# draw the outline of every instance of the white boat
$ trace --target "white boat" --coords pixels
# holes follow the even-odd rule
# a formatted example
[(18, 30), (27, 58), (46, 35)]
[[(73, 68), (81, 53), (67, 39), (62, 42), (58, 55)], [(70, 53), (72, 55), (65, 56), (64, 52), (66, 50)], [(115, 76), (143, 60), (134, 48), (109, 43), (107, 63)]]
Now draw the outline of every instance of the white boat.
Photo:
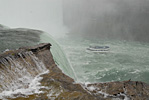
[(88, 46), (90, 47), (86, 49), (93, 52), (102, 52), (100, 53), (104, 52), (108, 52), (110, 50), (109, 46)]

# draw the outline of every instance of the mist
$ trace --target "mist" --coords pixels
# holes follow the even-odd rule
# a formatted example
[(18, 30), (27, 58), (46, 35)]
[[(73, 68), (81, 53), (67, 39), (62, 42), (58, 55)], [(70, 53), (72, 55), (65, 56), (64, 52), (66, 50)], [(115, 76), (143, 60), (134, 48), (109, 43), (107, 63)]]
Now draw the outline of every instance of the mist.
[(117, 39), (131, 40), (149, 42), (149, 27), (148, 29), (149, 23), (149, 8), (148, 3), (149, 5), (149, 0), (63, 0), (63, 11), (64, 25), (68, 26), (69, 31), (68, 35), (74, 37), (95, 38)]
[(149, 34), (148, 36), (149, 30), (149, 10), (148, 3), (149, 5), (149, 0), (0, 0), (1, 1), (0, 6), (0, 24), (8, 26), (12, 28), (19, 28), (17, 27), (37, 29), (45, 31), (55, 37), (63, 37), (66, 32), (68, 36), (73, 37), (95, 38), (118, 39), (130, 40), (141, 41), (149, 42)]
[(0, 24), (13, 28), (28, 28), (42, 30), (47, 32), (53, 36), (55, 37), (63, 35), (67, 29), (66, 28), (63, 24), (63, 15), (62, 4), (62, 0), (0, 0)]

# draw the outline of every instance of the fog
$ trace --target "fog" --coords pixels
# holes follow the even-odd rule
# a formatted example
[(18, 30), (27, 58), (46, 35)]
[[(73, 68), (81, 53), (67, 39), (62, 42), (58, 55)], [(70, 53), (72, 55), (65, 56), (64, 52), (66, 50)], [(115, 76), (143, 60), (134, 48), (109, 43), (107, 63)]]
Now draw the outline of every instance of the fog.
[(148, 42), (149, 40), (149, 27), (148, 29), (149, 23), (149, 8), (148, 3), (149, 5), (149, 0), (63, 0), (63, 6), (64, 24), (68, 27), (69, 31), (69, 36), (76, 37), (94, 38), (95, 37), (99, 38), (118, 39), (132, 40), (139, 41), (143, 41)]
[(114, 39), (119, 39), (132, 40), (149, 42), (149, 34), (148, 36), (149, 31), (149, 8), (148, 3), (149, 5), (149, 0), (0, 0), (0, 24), (1, 24), (14, 28), (20, 27), (37, 29), (45, 31), (55, 37), (61, 37), (65, 35), (66, 32), (68, 36), (73, 37), (95, 38), (93, 37), (105, 39), (103, 38)]
[(56, 36), (64, 34), (66, 30), (66, 27), (64, 27), (63, 22), (63, 15), (62, 4), (62, 0), (0, 0), (0, 24), (5, 25), (12, 28), (16, 28), (20, 27), (25, 28), (30, 28), (42, 30), (47, 32), (53, 36), (55, 37)]

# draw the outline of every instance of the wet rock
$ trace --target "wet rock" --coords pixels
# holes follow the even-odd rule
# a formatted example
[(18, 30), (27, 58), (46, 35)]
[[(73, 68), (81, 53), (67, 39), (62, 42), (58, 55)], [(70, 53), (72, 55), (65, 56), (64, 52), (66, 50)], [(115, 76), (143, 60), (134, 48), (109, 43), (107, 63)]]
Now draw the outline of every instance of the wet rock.
[[(49, 72), (44, 74), (39, 77), (43, 77), (42, 78), (40, 82), (40, 86), (42, 86), (40, 89), (41, 93), (36, 93), (29, 95), (25, 95), (21, 93), (15, 94), (13, 99), (9, 97), (6, 99), (11, 100), (148, 100), (149, 96), (149, 85), (145, 83), (141, 82), (131, 81), (115, 82), (101, 83), (87, 84), (83, 84), (75, 83), (75, 81), (71, 78), (63, 73), (57, 66), (50, 51), (51, 44), (47, 43), (43, 43), (35, 46), (29, 47), (23, 47), (17, 50), (12, 51), (8, 51), (1, 55), (0, 56), (0, 60), (9, 56), (13, 56), (14, 60), (20, 61), (25, 68), (27, 65), (23, 63), (24, 60), (33, 66), (31, 67), (36, 67), (36, 65), (30, 57), (26, 56), (23, 56), (23, 61), (19, 53), (24, 54), (22, 53), (27, 52), (31, 51), (38, 59), (38, 61), (41, 61), (45, 66)], [(33, 69), (30, 73), (33, 74), (35, 73)], [(2, 64), (0, 64), (0, 68), (3, 68)]]
[[(15, 97), (11, 98), (10, 98), (5, 97), (10, 100), (53, 100), (57, 99), (64, 100), (96, 100), (96, 97), (95, 97), (90, 94), (85, 90), (84, 90), (80, 84), (75, 84), (74, 80), (68, 76), (63, 73), (57, 66), (54, 61), (52, 55), (50, 51), (50, 48), (51, 44), (49, 43), (44, 43), (36, 46), (28, 47), (23, 47), (17, 50), (9, 51), (5, 52), (5, 53), (0, 55), (0, 59), (4, 59), (8, 57), (12, 57), (14, 62), (15, 60), (20, 63), (18, 64), (20, 64), (24, 67), (28, 67), (28, 65), (29, 63), (30, 67), (37, 67), (33, 60), (32, 60), (30, 56), (24, 55), (26, 56), (20, 56), (20, 54), (24, 54), (26, 52), (30, 52), (30, 51), (38, 58), (37, 62), (38, 61), (42, 62), (49, 72), (49, 73), (44, 74), (40, 77), (43, 77), (41, 81), (39, 82), (41, 83), (40, 85), (44, 87), (39, 90), (43, 92), (42, 93), (36, 94), (37, 93), (25, 96), (21, 93), (16, 94), (12, 95)], [(30, 71), (30, 68), (27, 68), (29, 73), (33, 75), (38, 75), (33, 71), (35, 70)], [(11, 62), (10, 64), (9, 61), (5, 61), (9, 63), (8, 64), (7, 68), (11, 66)], [(2, 63), (0, 64), (0, 68), (3, 68)], [(11, 82), (12, 81), (6, 80), (7, 82)], [(16, 65), (14, 68), (17, 67)], [(28, 64), (25, 64), (27, 63), (28, 61)], [(7, 69), (8, 68), (4, 69), (7, 70)], [(11, 75), (10, 78), (12, 78)], [(16, 69), (12, 70), (13, 71)], [(1, 90), (3, 90), (2, 88)], [(6, 74), (7, 76), (7, 73)]]
[[(148, 100), (149, 96), (149, 85), (145, 83), (136, 81), (125, 81), (121, 82), (115, 82), (101, 83), (89, 84), (86, 86), (88, 91), (89, 91), (95, 95), (97, 96), (101, 96), (108, 100), (112, 100), (109, 98), (119, 98), (123, 100), (123, 99), (130, 100)], [(89, 89), (92, 88), (91, 87), (95, 89), (93, 90)]]

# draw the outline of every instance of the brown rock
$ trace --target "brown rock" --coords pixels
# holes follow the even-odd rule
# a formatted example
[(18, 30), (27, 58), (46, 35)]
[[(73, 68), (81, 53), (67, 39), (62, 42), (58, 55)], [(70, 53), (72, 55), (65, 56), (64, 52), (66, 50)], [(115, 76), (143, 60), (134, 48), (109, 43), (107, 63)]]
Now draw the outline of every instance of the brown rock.
[[(122, 82), (115, 82), (103, 83), (89, 84), (88, 87), (94, 86), (96, 89), (96, 93), (100, 93), (99, 94), (95, 94), (97, 97), (98, 95), (101, 96), (101, 95), (102, 94), (98, 91), (102, 91), (104, 95), (105, 93), (107, 96), (107, 98), (105, 99), (112, 98), (120, 98), (122, 99), (127, 98), (131, 100), (148, 100), (149, 96), (149, 85), (145, 83), (136, 81), (124, 81)], [(88, 91), (89, 91), (94, 94), (94, 92), (93, 92), (88, 89)], [(102, 96), (103, 98), (105, 95)]]
[[(149, 85), (145, 83), (136, 81), (130, 81), (132, 80), (120, 82), (97, 83), (91, 84), (79, 84), (75, 83), (73, 79), (66, 75), (58, 68), (53, 59), (50, 49), (51, 44), (47, 43), (43, 43), (45, 44), (40, 44), (36, 46), (30, 47), (24, 47), (17, 50), (5, 52), (4, 54), (0, 55), (0, 70), (6, 72), (6, 74), (8, 69), (5, 69), (6, 65), (4, 66), (1, 60), (6, 58), (8, 57), (12, 57), (14, 61), (20, 62), (20, 63), (23, 67), (27, 67), (27, 71), (33, 75), (37, 75), (39, 73), (34, 70), (31, 69), (37, 67), (32, 58), (28, 56), (27, 55), (23, 56), (24, 53), (27, 52), (31, 51), (38, 59), (38, 61), (41, 61), (46, 67), (49, 71), (50, 72), (42, 75), (40, 76), (44, 78), (40, 81), (41, 85), (47, 87), (39, 89), (44, 92), (39, 94), (34, 94), (26, 96), (23, 95), (25, 94), (14, 94), (15, 98), (8, 98), (6, 99), (13, 100), (111, 100), (116, 99), (123, 100), (127, 98), (129, 100), (148, 100), (149, 96)], [(31, 66), (29, 68), (28, 66), (24, 61), (28, 62)], [(7, 67), (11, 66), (11, 64), (8, 60)], [(0, 90), (3, 90), (3, 84), (0, 85)], [(10, 82), (12, 82), (11, 81), (7, 79), (3, 81)], [(10, 79), (14, 77), (9, 75)], [(12, 71), (16, 70), (12, 68), (11, 71)], [(24, 88), (28, 88), (27, 86)], [(20, 54), (22, 54), (22, 55), (21, 57)]]

